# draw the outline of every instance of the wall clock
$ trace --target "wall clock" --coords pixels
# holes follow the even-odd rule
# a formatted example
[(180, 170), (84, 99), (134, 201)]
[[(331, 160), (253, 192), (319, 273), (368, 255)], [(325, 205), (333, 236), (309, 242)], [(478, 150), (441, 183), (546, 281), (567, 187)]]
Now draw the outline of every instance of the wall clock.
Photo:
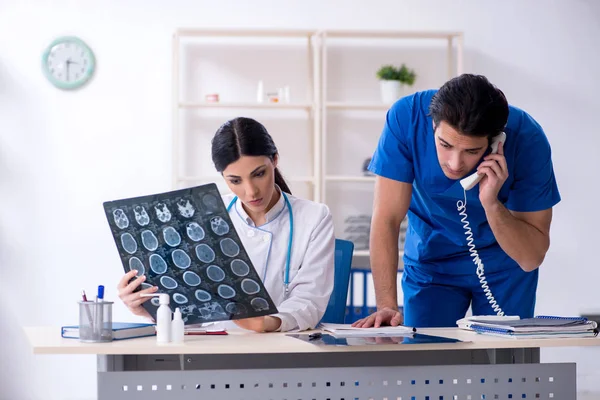
[(88, 82), (94, 73), (95, 65), (95, 57), (89, 46), (77, 37), (68, 36), (58, 38), (52, 42), (44, 52), (42, 58), (42, 68), (47, 79), (55, 86), (62, 89), (70, 90), (79, 88)]

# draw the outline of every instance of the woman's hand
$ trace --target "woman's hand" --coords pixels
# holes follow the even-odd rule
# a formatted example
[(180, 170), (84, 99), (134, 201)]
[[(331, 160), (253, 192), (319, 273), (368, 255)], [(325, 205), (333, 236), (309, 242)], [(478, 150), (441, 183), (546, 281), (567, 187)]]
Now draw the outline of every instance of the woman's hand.
[(238, 320), (234, 320), (233, 322), (240, 327), (244, 329), (253, 331), (261, 333), (262, 332), (272, 332), (277, 330), (281, 325), (281, 321), (279, 318), (270, 316), (263, 316), (259, 317), (256, 317)]
[(142, 297), (141, 294), (150, 294), (156, 292), (158, 288), (156, 286), (136, 292), (133, 291), (140, 286), (146, 279), (145, 275), (138, 277), (130, 283), (127, 283), (138, 274), (136, 270), (132, 270), (125, 274), (117, 286), (118, 296), (132, 313), (139, 316), (146, 317), (152, 321), (151, 315), (141, 306), (145, 302), (152, 298), (150, 297)]

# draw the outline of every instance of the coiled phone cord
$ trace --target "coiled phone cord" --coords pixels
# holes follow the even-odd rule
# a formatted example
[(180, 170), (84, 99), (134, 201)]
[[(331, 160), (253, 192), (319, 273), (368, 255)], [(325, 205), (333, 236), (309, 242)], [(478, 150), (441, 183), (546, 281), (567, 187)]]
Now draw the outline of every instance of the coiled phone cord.
[(485, 295), (497, 316), (504, 316), (504, 313), (492, 294), (484, 274), (484, 264), (480, 258), (473, 242), (473, 235), (467, 219), (466, 207), (467, 203), (466, 190), (464, 192), (464, 203), (461, 199), (456, 203), (458, 212), (461, 217), (461, 222), (465, 231), (466, 238), (469, 249), (470, 255), (472, 258), (473, 262), (477, 267), (476, 272)]

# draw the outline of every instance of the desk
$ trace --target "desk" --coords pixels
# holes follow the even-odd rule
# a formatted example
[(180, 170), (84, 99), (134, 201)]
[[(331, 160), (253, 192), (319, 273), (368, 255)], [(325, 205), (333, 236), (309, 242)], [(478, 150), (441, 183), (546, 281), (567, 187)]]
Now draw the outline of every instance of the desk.
[(93, 354), (98, 356), (98, 399), (133, 400), (167, 399), (172, 400), (197, 399), (351, 400), (356, 399), (400, 400), (501, 399), (559, 399), (574, 400), (576, 396), (576, 363), (539, 363), (539, 351), (541, 347), (600, 346), (600, 338), (544, 339), (512, 339), (481, 335), (457, 329), (430, 328), (418, 330), (423, 334), (459, 340), (463, 342), (424, 344), (388, 344), (353, 346), (323, 346), (310, 343), (279, 333), (262, 334), (233, 332), (226, 336), (187, 336), (183, 344), (157, 344), (155, 337), (142, 338), (101, 344), (90, 344), (60, 337), (60, 327), (31, 327), (24, 329), (35, 354)]

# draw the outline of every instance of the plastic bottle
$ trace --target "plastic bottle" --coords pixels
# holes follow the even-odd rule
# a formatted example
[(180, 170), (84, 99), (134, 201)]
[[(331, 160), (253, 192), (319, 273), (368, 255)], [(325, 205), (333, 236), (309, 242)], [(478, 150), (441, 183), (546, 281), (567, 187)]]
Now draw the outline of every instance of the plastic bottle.
[(172, 312), (169, 306), (169, 295), (165, 293), (157, 293), (153, 294), (143, 294), (140, 296), (149, 297), (159, 296), (159, 307), (157, 311), (157, 318), (156, 316), (157, 324), (156, 328), (157, 332), (157, 342), (162, 343), (167, 343), (171, 341), (171, 326)]
[(288, 86), (284, 86), (283, 91), (283, 100), (284, 102), (289, 104), (290, 102), (290, 87)]
[(257, 94), (257, 102), (259, 103), (263, 103), (264, 99), (264, 88), (263, 81), (261, 80), (258, 81)]
[(171, 341), (174, 343), (182, 343), (184, 340), (184, 323), (180, 309), (181, 308), (176, 308), (173, 317), (171, 324)]

